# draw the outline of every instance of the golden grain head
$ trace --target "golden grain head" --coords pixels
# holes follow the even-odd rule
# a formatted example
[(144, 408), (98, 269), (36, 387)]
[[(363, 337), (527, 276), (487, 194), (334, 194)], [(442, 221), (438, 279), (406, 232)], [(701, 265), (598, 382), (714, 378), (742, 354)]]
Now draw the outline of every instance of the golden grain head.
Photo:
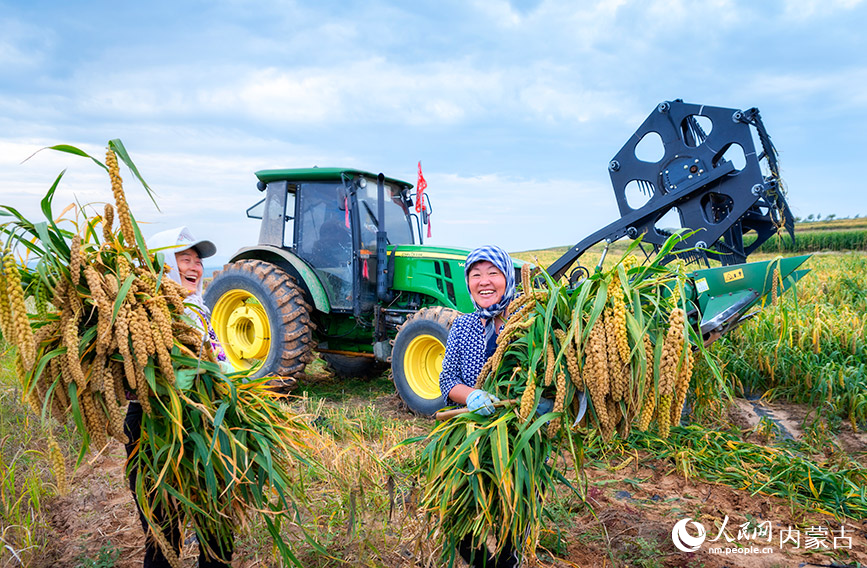
[(684, 357), (677, 379), (675, 386), (674, 397), (671, 412), (671, 423), (673, 426), (678, 424), (684, 407), (688, 389), (692, 374), (694, 360), (689, 343), (684, 346)]
[(555, 354), (553, 346), (553, 342), (549, 336), (546, 351), (546, 368), (543, 385), (547, 387), (551, 385), (553, 381), (555, 369)]
[(519, 410), (519, 415), (522, 421), (526, 421), (532, 411), (535, 400), (535, 389), (536, 391), (535, 377), (533, 373), (528, 373), (527, 382), (523, 393), (521, 399)]
[(108, 168), (111, 181), (112, 190), (115, 200), (116, 211), (121, 231), (125, 242), (128, 246), (132, 246), (135, 242), (135, 235), (131, 216), (124, 192), (122, 183), (122, 179), (119, 172), (119, 166), (116, 155), (111, 149), (107, 149), (106, 156), (106, 165)]
[(594, 324), (589, 336), (583, 377), (590, 393), (590, 399), (597, 416), (600, 427), (605, 427), (608, 423), (607, 406), (605, 401), (609, 388), (609, 383), (607, 353), (603, 323), (601, 318)]
[(81, 314), (80, 310), (72, 311), (67, 309), (62, 312), (61, 321), (64, 325), (63, 334), (63, 344), (66, 348), (65, 358), (67, 363), (65, 370), (70, 376), (67, 381), (73, 380), (79, 389), (84, 389), (87, 383), (81, 364), (79, 353), (79, 338), (78, 331)]
[(645, 392), (644, 403), (640, 412), (638, 425), (638, 429), (643, 432), (647, 430), (656, 410), (656, 396), (652, 384)]
[(70, 276), (73, 286), (78, 286), (80, 281), (81, 272), (83, 260), (82, 244), (80, 235), (76, 234), (72, 238), (70, 246), (70, 257), (69, 270)]
[(52, 465), (52, 470), (55, 476), (57, 490), (59, 495), (63, 495), (67, 494), (69, 489), (65, 459), (59, 445), (53, 435), (49, 434), (48, 436), (49, 458)]
[(656, 412), (658, 433), (660, 438), (665, 439), (669, 438), (670, 428), (670, 409), (672, 402), (672, 394), (660, 394)]
[(13, 338), (15, 334), (14, 331), (13, 316), (11, 306), (9, 300), (7, 289), (5, 273), (5, 268), (0, 268), (0, 333), (6, 338)]

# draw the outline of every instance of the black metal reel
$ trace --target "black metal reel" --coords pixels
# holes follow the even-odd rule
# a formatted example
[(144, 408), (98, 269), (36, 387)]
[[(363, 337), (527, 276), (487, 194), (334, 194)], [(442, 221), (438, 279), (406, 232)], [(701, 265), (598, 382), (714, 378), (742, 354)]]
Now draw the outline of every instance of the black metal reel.
[[(563, 276), (575, 260), (594, 244), (604, 240), (614, 241), (626, 236), (634, 239), (643, 234), (643, 241), (658, 249), (671, 234), (671, 230), (658, 225), (668, 212), (674, 211), (679, 217), (681, 227), (698, 231), (679, 244), (670, 257), (698, 261), (714, 258), (725, 265), (744, 263), (749, 254), (784, 226), (794, 240), (794, 220), (785, 199), (774, 148), (761, 120), (758, 109), (741, 110), (684, 103), (680, 100), (661, 102), (609, 164), (609, 171), (621, 218), (582, 240), (547, 269), (556, 278)], [(644, 142), (661, 144), (656, 157), (640, 159), (635, 149)], [(757, 154), (750, 127), (755, 128), (762, 147), (762, 155)], [(755, 231), (756, 240), (744, 248), (743, 235)], [(762, 172), (762, 161), (768, 171)]]

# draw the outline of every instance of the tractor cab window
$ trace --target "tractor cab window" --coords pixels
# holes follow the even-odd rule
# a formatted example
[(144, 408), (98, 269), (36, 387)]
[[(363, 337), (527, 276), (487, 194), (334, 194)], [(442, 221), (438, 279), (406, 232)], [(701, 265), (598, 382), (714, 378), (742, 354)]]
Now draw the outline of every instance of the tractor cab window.
[[(399, 188), (385, 184), (385, 226), (388, 244), (414, 244), (411, 226), (408, 217), (409, 211), (400, 199)], [(358, 191), (358, 203), (361, 226), (362, 247), (375, 253), (376, 247), (376, 235), (378, 223), (377, 214), (377, 187), (376, 180), (368, 180), (366, 186)]]
[[(359, 258), (361, 277), (358, 293), (358, 298), (363, 310), (370, 310), (376, 301), (377, 249), (377, 231), (379, 226), (378, 211), (378, 192), (376, 180), (367, 178), (365, 184), (359, 184), (356, 195), (358, 210), (360, 243)], [(384, 228), (386, 232), (387, 245), (413, 244), (413, 238), (407, 215), (408, 211), (400, 199), (399, 188), (387, 183), (384, 188)]]
[(294, 232), (296, 187), (294, 184), (290, 184), (286, 200), (286, 210), (284, 236), (284, 246), (291, 249), (294, 245), (295, 230)]
[(342, 184), (334, 183), (305, 183), (299, 186), (296, 199), (298, 200), (297, 217), (295, 221), (296, 237), (296, 248), (298, 255), (312, 265), (320, 277), (333, 308), (351, 308), (352, 292), (352, 243), (347, 214), (341, 196)]

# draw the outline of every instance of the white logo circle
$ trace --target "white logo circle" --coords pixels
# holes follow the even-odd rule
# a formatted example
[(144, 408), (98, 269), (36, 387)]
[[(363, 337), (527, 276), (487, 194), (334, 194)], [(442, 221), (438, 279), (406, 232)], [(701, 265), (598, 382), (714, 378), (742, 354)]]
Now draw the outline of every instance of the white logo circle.
[(684, 552), (695, 552), (705, 540), (706, 536), (706, 532), (702, 524), (692, 521), (697, 531), (697, 536), (690, 535), (687, 530), (687, 524), (691, 521), (690, 517), (677, 522), (674, 526), (672, 532), (672, 540), (676, 548)]

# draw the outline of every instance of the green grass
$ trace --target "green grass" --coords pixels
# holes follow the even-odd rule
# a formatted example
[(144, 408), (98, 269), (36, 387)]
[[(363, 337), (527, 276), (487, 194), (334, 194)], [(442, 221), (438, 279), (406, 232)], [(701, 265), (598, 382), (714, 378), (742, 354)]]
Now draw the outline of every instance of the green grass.
[[(675, 470), (686, 478), (694, 478), (743, 490), (751, 494), (771, 495), (788, 500), (792, 509), (809, 510), (823, 512), (838, 518), (861, 519), (867, 515), (867, 468), (850, 459), (832, 459), (822, 456), (821, 449), (812, 447), (803, 442), (789, 442), (771, 446), (743, 441), (738, 431), (723, 431), (698, 425), (691, 425), (683, 427), (672, 427), (670, 439), (663, 440), (650, 433), (634, 432), (628, 440), (605, 445), (599, 443), (598, 439), (592, 440), (585, 446), (588, 458), (602, 460), (619, 444), (625, 453), (645, 452), (654, 458), (666, 460), (673, 464)], [(820, 458), (809, 457), (818, 451)]]
[(0, 338), (0, 566), (13, 565), (28, 565), (41, 556), (41, 551), (47, 542), (46, 523), (43, 508), (45, 499), (57, 493), (44, 452), (44, 431), (38, 419), (21, 401), (21, 392), (14, 370), (12, 352)]
[(293, 394), (309, 396), (314, 399), (326, 399), (330, 401), (339, 402), (355, 397), (374, 398), (395, 393), (394, 386), (388, 370), (384, 370), (382, 374), (369, 378), (339, 378), (335, 377), (325, 370), (324, 362), (318, 358), (307, 366), (304, 376), (299, 380), (299, 384)]
[(103, 545), (93, 558), (83, 555), (79, 559), (76, 568), (113, 568), (118, 560), (120, 556), (121, 551), (110, 543)]

